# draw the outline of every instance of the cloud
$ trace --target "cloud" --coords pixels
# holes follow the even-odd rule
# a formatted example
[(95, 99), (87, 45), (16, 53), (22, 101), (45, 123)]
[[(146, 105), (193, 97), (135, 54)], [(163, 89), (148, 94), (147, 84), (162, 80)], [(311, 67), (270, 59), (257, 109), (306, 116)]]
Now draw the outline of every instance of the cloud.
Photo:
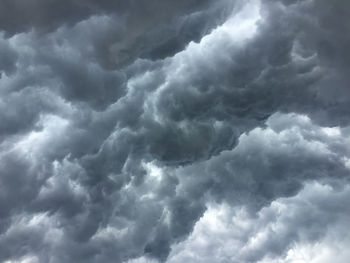
[(101, 65), (108, 68), (121, 67), (130, 63), (140, 56), (155, 59), (160, 59), (174, 54), (185, 47), (191, 41), (197, 41), (219, 23), (225, 20), (228, 1), (199, 1), (195, 0), (174, 2), (170, 1), (144, 1), (132, 2), (123, 0), (116, 3), (109, 1), (101, 1), (97, 3), (93, 1), (54, 1), (49, 3), (39, 0), (35, 0), (24, 3), (20, 1), (5, 1), (0, 5), (1, 13), (0, 29), (4, 32), (6, 36), (12, 36), (17, 33), (32, 31), (35, 35), (40, 37), (44, 34), (52, 35), (62, 41), (68, 36), (74, 40), (70, 44), (77, 41), (79, 46), (92, 45), (94, 50), (92, 52)]
[(333, 256), (341, 262), (346, 262), (347, 250), (340, 250), (341, 247), (346, 247), (349, 242), (349, 236), (341, 234), (346, 232), (349, 213), (346, 203), (349, 196), (349, 188), (342, 186), (333, 187), (329, 185), (322, 185), (313, 181), (307, 183), (299, 193), (293, 197), (277, 199), (259, 211), (256, 216), (251, 216), (244, 207), (239, 206), (234, 208), (226, 204), (211, 204), (201, 219), (197, 222), (193, 232), (187, 240), (174, 246), (167, 262), (296, 262), (329, 262)]
[[(343, 1), (233, 1), (229, 0), (211, 1), (99, 1), (27, 1), (3, 1), (0, 5), (0, 120), (0, 262), (184, 262), (297, 262), (298, 250), (307, 254), (308, 262), (324, 262), (348, 244), (348, 238), (341, 239), (341, 232), (348, 227), (345, 201), (348, 197), (350, 157), (349, 143), (348, 38), (346, 34), (349, 5)], [(346, 258), (346, 254), (340, 254), (339, 262)]]

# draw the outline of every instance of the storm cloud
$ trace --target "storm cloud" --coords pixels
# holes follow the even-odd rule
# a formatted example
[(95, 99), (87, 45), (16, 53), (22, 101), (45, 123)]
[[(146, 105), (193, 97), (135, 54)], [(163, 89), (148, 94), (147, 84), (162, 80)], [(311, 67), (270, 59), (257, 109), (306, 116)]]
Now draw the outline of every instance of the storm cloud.
[(350, 165), (350, 36), (350, 5), (347, 1), (307, 0), (244, 0), (87, 1), (2, 0), (0, 4), (0, 262), (58, 263), (133, 262), (216, 262), (259, 263), (268, 262), (347, 262), (350, 237), (346, 232), (349, 227)]

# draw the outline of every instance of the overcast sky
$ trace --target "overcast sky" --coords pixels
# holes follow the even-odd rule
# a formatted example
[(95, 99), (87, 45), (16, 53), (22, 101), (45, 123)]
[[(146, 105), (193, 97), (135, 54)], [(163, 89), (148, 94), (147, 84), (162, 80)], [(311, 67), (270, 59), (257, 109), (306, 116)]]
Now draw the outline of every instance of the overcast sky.
[(341, 0), (25, 0), (0, 0), (0, 262), (9, 263), (338, 263), (349, 263), (350, 252), (350, 1)]

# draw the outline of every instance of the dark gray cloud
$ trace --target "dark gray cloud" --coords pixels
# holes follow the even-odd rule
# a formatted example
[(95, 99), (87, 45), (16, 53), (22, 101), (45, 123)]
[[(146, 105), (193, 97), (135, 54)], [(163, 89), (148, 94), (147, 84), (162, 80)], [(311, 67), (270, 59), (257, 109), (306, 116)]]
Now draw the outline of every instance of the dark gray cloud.
[(349, 57), (348, 18), (350, 5), (343, 1), (232, 1), (104, 1), (16, 1), (1, 1), (0, 8), (0, 213), (0, 261), (7, 262), (185, 262), (276, 262), (297, 260), (295, 250), (307, 251), (310, 262), (326, 262), (330, 255), (312, 256), (315, 250), (329, 249), (339, 262), (345, 262), (346, 254), (337, 255), (334, 244), (345, 249), (350, 240), (339, 236), (347, 228), (350, 157), (349, 140)]
[(107, 68), (122, 67), (139, 57), (159, 59), (172, 55), (181, 50), (191, 41), (199, 41), (201, 37), (218, 24), (224, 20), (230, 10), (225, 0), (216, 1), (206, 0), (175, 1), (131, 1), (81, 1), (53, 1), (49, 2), (38, 0), (24, 2), (20, 1), (5, 1), (1, 3), (0, 24), (0, 30), (4, 32), (6, 36), (12, 36), (17, 33), (32, 31), (39, 37), (46, 34), (54, 34), (53, 38), (63, 42), (69, 37), (69, 45), (76, 44), (88, 53), (94, 53), (84, 55), (93, 55), (100, 64)]

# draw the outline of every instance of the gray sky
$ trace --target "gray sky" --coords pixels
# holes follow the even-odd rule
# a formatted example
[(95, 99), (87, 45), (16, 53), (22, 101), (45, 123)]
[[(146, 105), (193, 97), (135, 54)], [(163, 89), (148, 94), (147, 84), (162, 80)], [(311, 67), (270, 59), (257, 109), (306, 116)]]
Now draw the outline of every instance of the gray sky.
[(350, 2), (341, 0), (107, 0), (1, 0), (0, 9), (0, 263), (145, 263), (150, 262), (185, 263), (347, 263), (349, 258), (350, 234), (350, 92)]

